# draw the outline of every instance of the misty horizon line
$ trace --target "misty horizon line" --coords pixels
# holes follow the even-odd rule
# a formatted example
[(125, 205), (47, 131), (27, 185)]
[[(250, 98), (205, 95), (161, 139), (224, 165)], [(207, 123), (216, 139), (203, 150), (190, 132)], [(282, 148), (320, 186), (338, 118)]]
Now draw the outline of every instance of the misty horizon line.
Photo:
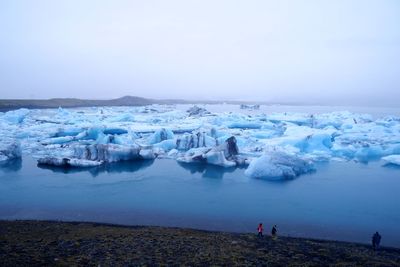
[[(381, 107), (398, 108), (398, 105), (382, 105), (379, 103), (352, 104), (350, 103), (338, 103), (335, 101), (329, 103), (322, 101), (290, 101), (268, 100), (240, 99), (213, 99), (185, 98), (167, 98), (159, 97), (161, 98), (146, 97), (138, 95), (131, 95), (127, 94), (119, 97), (99, 98), (91, 98), (69, 97), (61, 97), (39, 98), (32, 97), (28, 98), (0, 98), (0, 101), (40, 101), (63, 100), (72, 100), (95, 101), (107, 101), (118, 100), (126, 98), (137, 98), (145, 100), (157, 101), (166, 102), (177, 102), (175, 103), (159, 103), (162, 104), (231, 104), (249, 104), (272, 105), (284, 105), (291, 106), (289, 105), (300, 106), (334, 106), (343, 107), (347, 106), (352, 107), (364, 107), (368, 106), (377, 107)], [(156, 103), (149, 103), (149, 105), (154, 104), (158, 104)]]

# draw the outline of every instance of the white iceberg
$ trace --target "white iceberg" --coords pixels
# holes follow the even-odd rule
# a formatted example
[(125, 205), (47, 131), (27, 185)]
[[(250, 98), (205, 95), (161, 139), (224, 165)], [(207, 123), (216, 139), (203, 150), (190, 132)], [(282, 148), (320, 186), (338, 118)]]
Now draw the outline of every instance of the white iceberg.
[[(75, 159), (99, 162), (112, 162), (121, 160), (162, 158), (166, 157), (187, 162), (200, 162), (228, 167), (248, 164), (251, 159), (255, 159), (271, 151), (283, 151), (296, 159), (319, 161), (328, 161), (334, 158), (346, 160), (353, 159), (366, 162), (400, 154), (400, 118), (393, 116), (374, 118), (369, 115), (352, 113), (344, 111), (319, 114), (280, 112), (282, 113), (263, 113), (255, 111), (240, 110), (237, 104), (232, 111), (228, 105), (223, 106), (223, 112), (214, 112), (222, 109), (217, 105), (206, 105), (194, 108), (190, 105), (152, 105), (143, 107), (115, 107), (29, 110), (23, 109), (0, 113), (0, 131), (2, 152), (0, 160), (18, 157), (21, 153), (38, 158), (56, 158), (63, 164), (61, 159), (68, 158), (71, 165), (88, 165), (92, 162), (73, 163)], [(275, 173), (288, 176), (297, 175), (296, 171), (283, 164), (278, 164), (274, 161), (265, 161), (275, 167)], [(5, 140), (14, 140), (19, 146), (4, 148)], [(226, 140), (234, 136), (235, 146), (227, 145)], [(238, 151), (228, 151), (236, 147)], [(262, 106), (263, 111), (270, 108)], [(248, 173), (254, 172), (250, 167)]]
[(272, 179), (293, 178), (300, 175), (313, 171), (314, 169), (312, 162), (303, 159), (299, 157), (282, 152), (276, 152), (272, 151), (258, 158), (253, 160), (248, 167), (245, 172), (246, 175), (252, 178)]
[(388, 155), (390, 156), (383, 157), (382, 160), (387, 164), (391, 164), (400, 166), (400, 155)]

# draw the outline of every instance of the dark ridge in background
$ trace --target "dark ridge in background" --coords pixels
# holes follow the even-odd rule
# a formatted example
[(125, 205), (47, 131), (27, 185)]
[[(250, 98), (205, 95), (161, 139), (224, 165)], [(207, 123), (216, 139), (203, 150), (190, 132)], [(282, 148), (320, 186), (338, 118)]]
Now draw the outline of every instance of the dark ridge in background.
[[(15, 109), (24, 108), (34, 109), (55, 108), (61, 107), (65, 108), (88, 107), (111, 106), (141, 106), (155, 104), (220, 104), (224, 103), (231, 104), (279, 104), (277, 103), (271, 103), (259, 101), (215, 101), (211, 100), (207, 101), (172, 99), (161, 100), (157, 99), (151, 99), (134, 96), (125, 96), (120, 98), (108, 100), (94, 100), (71, 98), (34, 99), (0, 99), (0, 111), (7, 111)], [(302, 105), (298, 103), (282, 103), (280, 104), (293, 105)]]

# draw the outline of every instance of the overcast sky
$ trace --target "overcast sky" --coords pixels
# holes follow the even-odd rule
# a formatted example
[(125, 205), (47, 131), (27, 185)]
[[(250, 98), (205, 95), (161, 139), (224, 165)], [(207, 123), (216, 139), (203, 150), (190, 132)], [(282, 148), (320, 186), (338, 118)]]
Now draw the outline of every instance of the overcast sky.
[(71, 97), (101, 99), (132, 95), (155, 98), (253, 100), (318, 103), (323, 104), (368, 104), (397, 106), (400, 99), (400, 1), (366, 0), (354, 1), (350, 0), (234, 1), (205, 0), (159, 1), (144, 0), (136, 1), (64, 0), (32, 1), (0, 0), (0, 98), (38, 98)]

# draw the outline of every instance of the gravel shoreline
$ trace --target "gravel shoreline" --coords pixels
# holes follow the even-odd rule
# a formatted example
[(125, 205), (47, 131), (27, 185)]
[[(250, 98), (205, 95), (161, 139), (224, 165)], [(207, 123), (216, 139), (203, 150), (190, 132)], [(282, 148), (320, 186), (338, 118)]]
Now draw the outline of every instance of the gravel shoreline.
[(256, 234), (244, 234), (206, 231), (189, 229), (160, 227), (136, 226), (124, 226), (94, 223), (39, 221), (0, 221), (0, 266), (179, 266), (305, 266), (400, 266), (400, 249), (394, 248), (383, 248), (375, 252), (367, 245), (354, 243), (285, 237), (278, 237), (275, 241), (268, 236), (257, 238)]

